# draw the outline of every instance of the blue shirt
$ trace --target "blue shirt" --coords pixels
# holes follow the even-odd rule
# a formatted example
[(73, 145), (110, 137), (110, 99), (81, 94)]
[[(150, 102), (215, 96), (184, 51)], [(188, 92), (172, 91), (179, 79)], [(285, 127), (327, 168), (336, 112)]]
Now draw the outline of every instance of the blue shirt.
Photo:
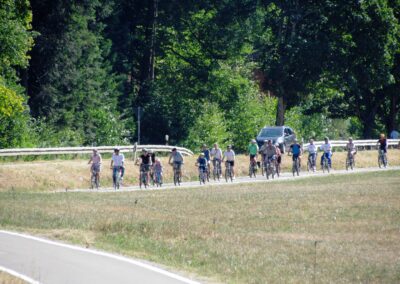
[(295, 155), (299, 155), (301, 151), (301, 146), (298, 144), (292, 144), (290, 147), (292, 151), (293, 154)]
[(197, 160), (198, 166), (201, 167), (206, 167), (207, 163), (207, 160), (205, 158), (199, 157)]
[(210, 153), (209, 149), (205, 149), (207, 150), (203, 150), (204, 156), (205, 154), (205, 159), (208, 161), (210, 161)]

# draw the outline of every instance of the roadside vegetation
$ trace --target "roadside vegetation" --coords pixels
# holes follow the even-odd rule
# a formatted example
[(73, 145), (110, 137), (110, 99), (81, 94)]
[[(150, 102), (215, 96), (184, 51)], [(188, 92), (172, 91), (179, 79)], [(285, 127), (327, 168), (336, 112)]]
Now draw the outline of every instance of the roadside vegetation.
[(233, 185), (229, 187), (207, 187), (158, 191), (141, 191), (122, 193), (105, 193), (99, 194), (62, 192), (56, 193), (22, 192), (9, 190), (0, 192), (0, 227), (70, 242), (84, 246), (106, 250), (159, 263), (173, 269), (195, 274), (201, 279), (212, 282), (237, 283), (349, 283), (353, 282), (370, 283), (396, 283), (400, 281), (399, 267), (400, 243), (399, 225), (400, 221), (400, 171), (385, 171), (362, 174), (320, 177), (260, 184)]
[[(64, 160), (38, 160), (30, 162), (20, 161), (16, 160), (0, 163), (0, 191), (14, 190), (19, 191), (52, 191), (62, 189), (80, 189), (89, 188), (90, 184), (90, 167), (87, 163), (88, 159), (82, 159), (83, 155), (80, 159)], [(124, 186), (133, 186), (138, 185), (139, 171), (139, 167), (134, 165), (133, 159), (131, 155), (127, 155), (126, 168), (126, 173), (124, 179)], [(377, 167), (377, 151), (359, 151), (356, 157), (356, 168)], [(197, 155), (190, 157), (186, 157), (183, 172), (183, 182), (187, 181), (198, 180), (198, 171), (195, 163)], [(103, 161), (101, 177), (101, 187), (112, 187), (112, 176), (110, 168), (110, 158), (106, 155)], [(248, 176), (249, 157), (244, 155), (238, 155), (236, 163), (237, 176)], [(338, 170), (345, 169), (346, 152), (335, 152), (332, 159), (333, 163), (333, 169)], [(172, 167), (167, 164), (169, 158), (165, 157), (160, 157), (164, 167), (164, 183), (172, 181), (173, 172)], [(388, 150), (389, 166), (400, 166), (400, 157), (398, 149)], [(291, 171), (292, 163), (291, 158), (286, 155), (283, 157), (282, 169), (285, 172)], [(302, 164), (302, 172), (306, 171), (306, 158), (304, 158)], [(319, 162), (320, 156), (319, 154), (317, 170), (320, 170)], [(261, 170), (259, 170), (257, 175), (261, 175)]]
[(7, 273), (2, 271), (0, 271), (0, 283), (5, 284), (25, 284), (28, 283), (23, 280)]

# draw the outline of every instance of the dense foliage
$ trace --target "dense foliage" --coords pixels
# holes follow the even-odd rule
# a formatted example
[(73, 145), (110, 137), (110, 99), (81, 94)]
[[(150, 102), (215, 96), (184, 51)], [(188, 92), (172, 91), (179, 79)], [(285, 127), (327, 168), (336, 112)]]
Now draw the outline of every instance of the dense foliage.
[(349, 136), (371, 138), (381, 132), (388, 133), (399, 126), (400, 92), (400, 0), (379, 0), (359, 1), (337, 0), (306, 1), (240, 0), (215, 1), (103, 0), (0, 0), (0, 147), (119, 144), (137, 141), (138, 106), (144, 110), (141, 116), (141, 143), (164, 143), (166, 133), (170, 138), (170, 143), (184, 145), (196, 149), (203, 143), (235, 144), (235, 150), (244, 150), (249, 140), (255, 137), (262, 126), (287, 124), (295, 129), (299, 137), (320, 139), (327, 135), (332, 138), (343, 138)]

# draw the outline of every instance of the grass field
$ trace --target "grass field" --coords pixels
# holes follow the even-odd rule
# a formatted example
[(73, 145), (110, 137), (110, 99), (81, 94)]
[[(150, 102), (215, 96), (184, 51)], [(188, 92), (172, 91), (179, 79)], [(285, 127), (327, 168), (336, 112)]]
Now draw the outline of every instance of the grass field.
[[(63, 189), (88, 188), (90, 184), (90, 178), (89, 165), (87, 165), (87, 160), (78, 159), (68, 160), (39, 161), (25, 162), (18, 161), (12, 162), (4, 162), (0, 163), (0, 191), (9, 190), (13, 189), (19, 191), (33, 190), (38, 191), (47, 191), (57, 189)], [(360, 151), (357, 155), (356, 159), (357, 167), (377, 167), (377, 151)], [(138, 185), (137, 179), (139, 174), (138, 166), (135, 166), (132, 160), (127, 159), (126, 164), (126, 174), (124, 180), (124, 186)], [(197, 169), (194, 164), (197, 157), (186, 157), (183, 172), (183, 180), (186, 181), (197, 179)], [(110, 160), (104, 159), (103, 166), (101, 184), (104, 187), (111, 187), (112, 183), (110, 166)], [(247, 156), (239, 155), (235, 167), (239, 176), (247, 175), (249, 162)], [(345, 152), (335, 152), (333, 156), (333, 169), (344, 169), (346, 156)], [(400, 150), (394, 149), (388, 152), (389, 162), (391, 166), (400, 166)], [(172, 168), (167, 165), (167, 158), (163, 157), (162, 161), (164, 165), (164, 180), (167, 182), (172, 180)], [(289, 171), (291, 167), (291, 157), (284, 156), (282, 167), (283, 171)], [(303, 170), (305, 170), (306, 161), (303, 162)]]
[(141, 191), (121, 193), (57, 193), (21, 192), (14, 190), (0, 192), (0, 228), (37, 234), (90, 247), (94, 247), (156, 262), (180, 271), (184, 271), (206, 282), (245, 283), (400, 283), (400, 171), (383, 171), (363, 174), (335, 175), (277, 182), (237, 185), (212, 189), (208, 187), (159, 191)]
[(0, 271), (0, 284), (24, 284), (28, 282), (25, 282), (25, 281), (7, 273)]

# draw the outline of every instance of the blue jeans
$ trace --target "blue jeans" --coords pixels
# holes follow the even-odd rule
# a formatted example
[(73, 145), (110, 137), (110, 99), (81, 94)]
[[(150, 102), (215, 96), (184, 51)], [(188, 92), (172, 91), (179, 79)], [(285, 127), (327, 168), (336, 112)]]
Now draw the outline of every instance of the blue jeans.
[(328, 153), (324, 153), (321, 157), (321, 167), (323, 164), (323, 160), (326, 158), (328, 160), (328, 164), (331, 168), (331, 159), (332, 153), (330, 152), (326, 152)]
[(113, 179), (114, 181), (114, 177), (117, 175), (117, 171), (121, 169), (121, 179), (124, 175), (125, 169), (123, 166), (113, 166)]

